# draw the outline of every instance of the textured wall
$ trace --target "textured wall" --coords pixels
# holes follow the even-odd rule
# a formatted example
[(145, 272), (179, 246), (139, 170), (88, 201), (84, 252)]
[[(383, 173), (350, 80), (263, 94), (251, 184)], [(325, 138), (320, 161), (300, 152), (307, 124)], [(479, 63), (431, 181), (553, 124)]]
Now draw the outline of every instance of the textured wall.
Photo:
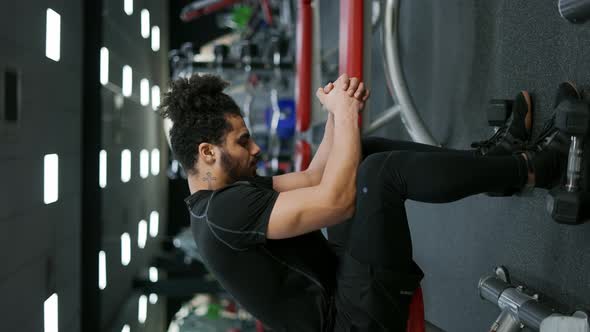
[[(583, 87), (589, 83), (590, 25), (573, 26), (559, 17), (555, 1), (458, 1), (433, 2), (425, 1), (402, 1), (401, 26), (404, 68), (410, 90), (418, 108), (437, 139), (445, 145), (455, 148), (467, 148), (470, 142), (488, 137), (492, 133), (486, 125), (485, 110), (487, 101), (492, 98), (511, 98), (521, 89), (532, 91), (535, 107), (534, 135), (538, 134), (544, 122), (550, 115), (556, 87), (562, 80), (573, 80)], [(477, 297), (477, 282), (482, 275), (490, 273), (493, 266), (506, 265), (515, 278), (555, 300), (566, 310), (590, 306), (590, 224), (575, 227), (560, 225), (551, 220), (545, 209), (545, 191), (537, 189), (531, 197), (490, 198), (480, 194), (448, 205), (425, 204), (412, 202), (407, 204), (414, 244), (416, 259), (426, 271), (424, 285), (427, 319), (448, 331), (479, 331), (487, 329), (498, 314), (498, 309)]]
[[(81, 65), (81, 1), (42, 1), (29, 2), (4, 1), (0, 6), (0, 95), (0, 113), (4, 114), (5, 89), (4, 72), (8, 69), (20, 72), (20, 94), (21, 102), (19, 121), (15, 124), (7, 124), (0, 114), (0, 261), (0, 294), (0, 308), (3, 331), (43, 331), (43, 303), (52, 293), (57, 292), (59, 301), (59, 331), (79, 331), (80, 281), (80, 165)], [(61, 57), (58, 63), (45, 56), (46, 22), (46, 8), (51, 8), (61, 15)], [(50, 204), (44, 204), (44, 155), (56, 153), (59, 158), (59, 183), (58, 200)]]

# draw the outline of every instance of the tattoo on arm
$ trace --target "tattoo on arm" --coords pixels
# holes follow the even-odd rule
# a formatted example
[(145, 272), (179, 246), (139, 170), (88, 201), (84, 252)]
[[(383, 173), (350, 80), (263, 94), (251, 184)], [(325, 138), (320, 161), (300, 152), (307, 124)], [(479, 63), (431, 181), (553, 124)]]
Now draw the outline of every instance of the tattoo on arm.
[(216, 181), (218, 179), (215, 177), (213, 177), (211, 172), (207, 172), (207, 173), (206, 177), (203, 177), (202, 180), (206, 182), (208, 182), (208, 190), (212, 190), (212, 181)]

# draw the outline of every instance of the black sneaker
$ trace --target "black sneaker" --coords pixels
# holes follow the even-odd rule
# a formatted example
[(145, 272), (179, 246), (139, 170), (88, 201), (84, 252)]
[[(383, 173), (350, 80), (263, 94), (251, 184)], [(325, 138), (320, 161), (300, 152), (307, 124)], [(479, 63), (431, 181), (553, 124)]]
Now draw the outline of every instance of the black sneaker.
[(512, 104), (512, 112), (511, 116), (503, 126), (499, 128), (493, 136), (486, 140), (472, 143), (471, 147), (476, 149), (475, 153), (481, 156), (504, 155), (509, 155), (515, 152), (524, 150), (528, 143), (531, 136), (533, 117), (533, 106), (530, 94), (526, 91), (521, 91), (515, 98)]
[(570, 143), (570, 137), (559, 130), (555, 127), (555, 120), (557, 108), (562, 102), (568, 99), (575, 100), (581, 99), (581, 96), (573, 83), (569, 82), (564, 82), (559, 85), (555, 100), (553, 113), (551, 117), (545, 124), (540, 134), (533, 144), (526, 148), (525, 154), (527, 155), (529, 172), (535, 172), (535, 187), (550, 189), (558, 185), (565, 175), (564, 171), (567, 166), (567, 162)]

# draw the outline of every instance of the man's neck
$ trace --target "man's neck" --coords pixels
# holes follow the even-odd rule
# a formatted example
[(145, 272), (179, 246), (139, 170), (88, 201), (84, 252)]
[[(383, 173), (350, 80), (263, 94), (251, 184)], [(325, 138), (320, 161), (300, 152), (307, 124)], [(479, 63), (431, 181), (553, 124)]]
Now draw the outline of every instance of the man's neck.
[(201, 172), (197, 174), (192, 174), (188, 175), (188, 181), (190, 193), (192, 194), (200, 190), (216, 190), (222, 188), (226, 186), (226, 182), (224, 177), (218, 175), (211, 171)]

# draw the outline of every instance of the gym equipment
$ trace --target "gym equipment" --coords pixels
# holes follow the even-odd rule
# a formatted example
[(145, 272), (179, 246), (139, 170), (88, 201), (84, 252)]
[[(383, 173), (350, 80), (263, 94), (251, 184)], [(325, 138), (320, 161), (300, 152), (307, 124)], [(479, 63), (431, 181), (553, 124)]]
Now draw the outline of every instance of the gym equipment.
[(296, 144), (295, 170), (297, 172), (306, 170), (309, 166), (311, 162), (312, 158), (312, 152), (311, 145), (305, 140), (299, 140)]
[(399, 32), (399, 16), (400, 0), (386, 0), (383, 9), (382, 31), (381, 36), (384, 63), (387, 82), (387, 86), (393, 98), (400, 106), (402, 121), (412, 139), (416, 142), (433, 145), (440, 145), (435, 139), (416, 110), (404, 77), (400, 59)]
[(500, 127), (504, 125), (512, 113), (513, 100), (503, 99), (492, 99), (486, 113), (487, 117), (488, 124), (493, 127)]
[[(284, 99), (280, 98), (282, 99), (278, 99), (278, 104), (280, 111), (276, 129), (276, 133), (281, 140), (287, 140), (293, 138), (295, 133), (295, 105), (294, 100), (290, 99)], [(271, 129), (274, 114), (273, 113), (273, 107), (268, 107), (265, 112), (265, 118), (267, 127)]]
[(230, 6), (240, 1), (241, 0), (199, 0), (191, 3), (183, 8), (180, 15), (180, 19), (184, 22), (189, 22), (198, 18), (205, 15), (218, 11), (222, 9)]
[(567, 20), (573, 23), (581, 23), (589, 19), (590, 19), (590, 0), (560, 0), (558, 4), (559, 12), (562, 17)]
[(229, 54), (229, 46), (222, 44), (216, 44), (214, 48), (215, 62), (218, 68), (218, 71), (221, 71), (223, 63), (226, 62)]
[(298, 4), (297, 37), (298, 42), (297, 49), (297, 71), (296, 75), (297, 79), (296, 95), (297, 123), (297, 132), (304, 132), (308, 130), (310, 126), (312, 94), (311, 93), (312, 71), (312, 54), (313, 36), (312, 17), (313, 13), (310, 1), (306, 1), (300, 0)]
[(571, 137), (567, 167), (566, 178), (566, 182), (552, 189), (547, 197), (547, 208), (552, 217), (556, 222), (566, 224), (582, 224), (590, 219), (590, 195), (588, 191), (590, 188), (588, 175), (584, 173), (588, 170), (588, 156), (590, 153), (590, 145), (583, 145), (588, 138), (590, 126), (590, 108), (588, 103), (580, 100), (566, 100), (558, 105), (556, 112), (555, 125), (561, 131)]
[(258, 50), (257, 46), (252, 44), (246, 41), (241, 47), (240, 52), (241, 61), (244, 66), (245, 80), (248, 84), (246, 86), (246, 93), (247, 93), (242, 110), (244, 114), (244, 120), (247, 127), (252, 132), (252, 118), (253, 116), (251, 111), (254, 98), (254, 82), (251, 75), (252, 69), (252, 59), (258, 56)]
[[(528, 290), (523, 286), (515, 286), (510, 283), (508, 271), (505, 267), (495, 267), (493, 275), (489, 275), (481, 278), (478, 287), (479, 294), (482, 299), (487, 300), (494, 304), (498, 305), (502, 312), (490, 328), (490, 332), (513, 332), (520, 331), (526, 327), (540, 332), (549, 331), (573, 331), (588, 332), (588, 318), (586, 313), (579, 311), (570, 316), (564, 315), (556, 312), (545, 305), (539, 302), (539, 294), (530, 295)], [(549, 329), (557, 326), (560, 329)]]

